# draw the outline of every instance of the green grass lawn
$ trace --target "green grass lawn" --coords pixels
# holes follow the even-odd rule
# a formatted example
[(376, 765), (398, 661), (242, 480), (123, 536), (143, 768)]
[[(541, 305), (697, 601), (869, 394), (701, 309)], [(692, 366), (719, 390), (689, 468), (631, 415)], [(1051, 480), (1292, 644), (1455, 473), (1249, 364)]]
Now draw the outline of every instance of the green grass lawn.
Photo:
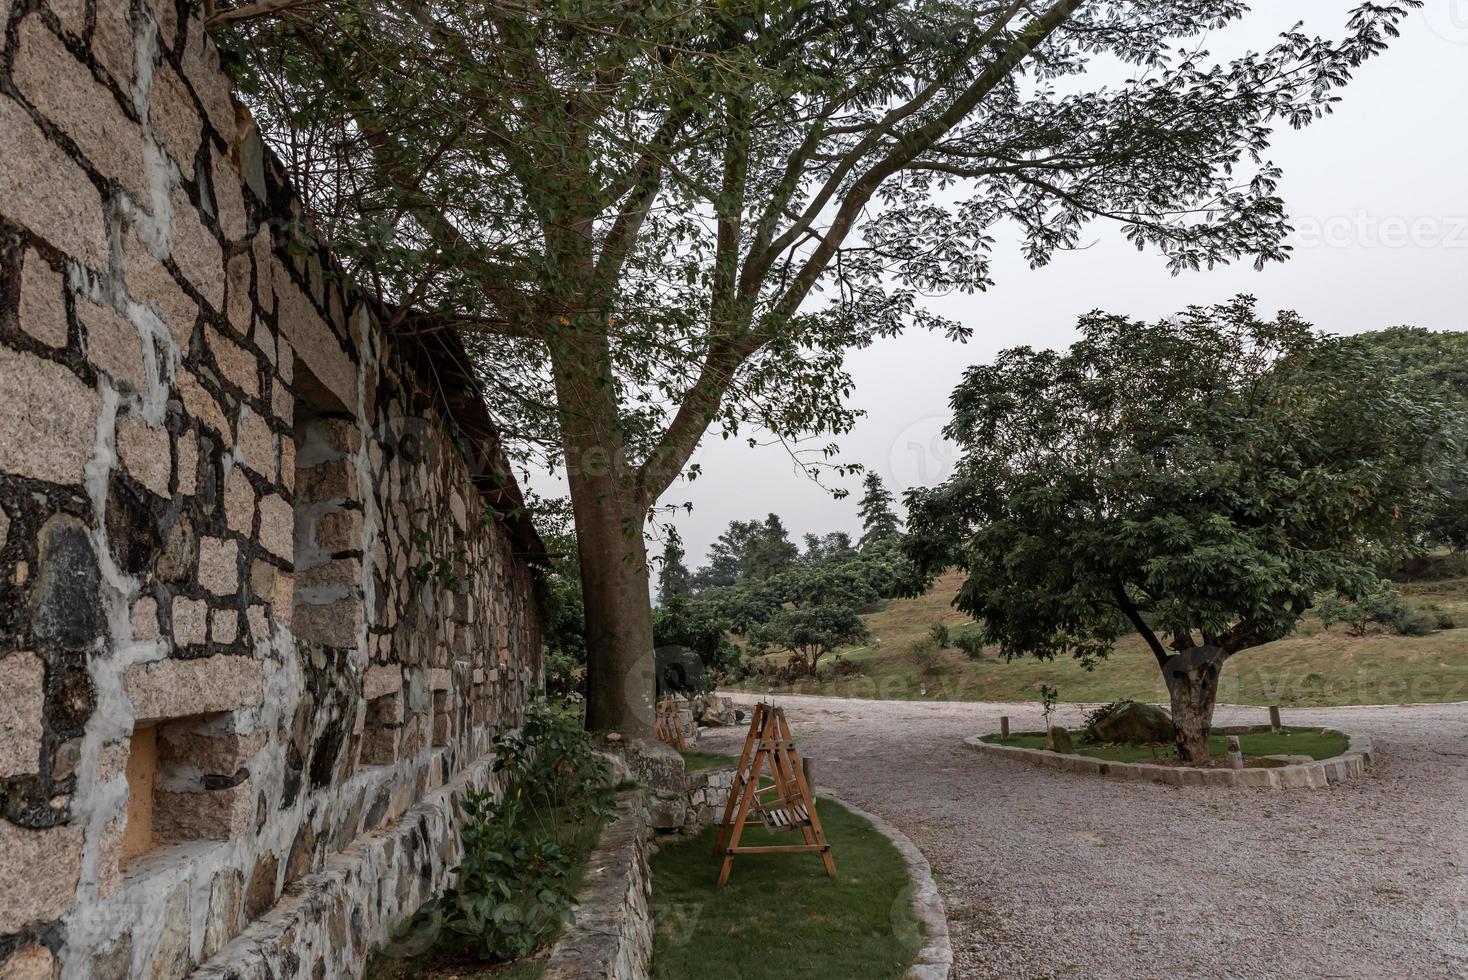
[(738, 757), (721, 753), (714, 753), (691, 750), (680, 753), (684, 760), (686, 773), (715, 768), (732, 768), (738, 763)]
[[(1154, 658), (1138, 638), (1121, 641), (1108, 660), (1089, 672), (1069, 660), (1046, 663), (1025, 659), (1005, 662), (992, 652), (973, 662), (956, 649), (944, 650), (926, 663), (909, 652), (913, 643), (927, 636), (932, 624), (942, 622), (953, 632), (976, 625), (949, 605), (962, 577), (954, 572), (941, 578), (925, 597), (890, 601), (864, 618), (873, 637), (867, 645), (837, 651), (863, 670), (860, 676), (777, 687), (779, 693), (805, 693), (857, 698), (990, 701), (1037, 701), (1042, 683), (1057, 687), (1064, 703), (1103, 703), (1123, 698), (1167, 704), (1168, 696)], [(1238, 654), (1226, 663), (1220, 685), (1219, 702), (1294, 707), (1455, 701), (1468, 699), (1468, 628), (1447, 629), (1422, 637), (1387, 635), (1348, 637), (1341, 626), (1325, 632), (1314, 616), (1307, 616), (1294, 636)], [(1412, 602), (1439, 606), (1468, 627), (1468, 578), (1404, 584), (1401, 592)], [(768, 680), (752, 677), (741, 687), (762, 694), (770, 688)]]
[[(1329, 729), (1286, 727), (1277, 735), (1267, 732), (1240, 736), (1240, 746), (1246, 758), (1268, 755), (1304, 755), (1319, 760), (1342, 754), (1349, 747), (1349, 739), (1344, 735)], [(1172, 746), (1123, 745), (1086, 745), (1079, 742), (1079, 733), (1072, 731), (1077, 754), (1117, 762), (1141, 762), (1176, 755)], [(983, 741), (1009, 746), (1036, 749), (1044, 749), (1045, 735), (1039, 732), (1013, 733), (1006, 739), (997, 734), (984, 736)], [(1227, 750), (1227, 736), (1215, 735), (1210, 738), (1210, 750), (1215, 757), (1223, 757)]]
[[(710, 828), (691, 842), (663, 845), (652, 859), (655, 932), (653, 976), (662, 980), (717, 977), (739, 980), (886, 980), (901, 977), (922, 944), (921, 930), (913, 910), (905, 865), (893, 845), (864, 819), (824, 798), (817, 805), (839, 874), (827, 879), (817, 853), (743, 855), (735, 858), (729, 883), (721, 889), (715, 886), (720, 864), (711, 854), (716, 828)], [(752, 826), (744, 834), (740, 845), (791, 843), (800, 839), (793, 833), (773, 834)]]

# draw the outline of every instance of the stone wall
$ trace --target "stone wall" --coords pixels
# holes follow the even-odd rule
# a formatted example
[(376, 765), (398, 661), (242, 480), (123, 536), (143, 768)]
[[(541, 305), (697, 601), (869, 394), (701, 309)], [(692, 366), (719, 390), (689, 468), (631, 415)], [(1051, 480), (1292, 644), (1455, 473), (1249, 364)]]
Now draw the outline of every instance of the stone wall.
[(215, 957), (235, 975), (341, 976), (357, 971), (368, 948), (440, 880), (453, 854), (455, 809), (440, 788), (489, 779), (483, 759), (494, 726), (516, 723), (542, 671), (532, 560), (538, 551), (456, 339), (391, 337), (329, 259), (312, 251), (299, 205), (219, 67), (218, 52), (187, 5), (158, 0), (0, 0), (0, 768), (0, 977), (180, 977)]

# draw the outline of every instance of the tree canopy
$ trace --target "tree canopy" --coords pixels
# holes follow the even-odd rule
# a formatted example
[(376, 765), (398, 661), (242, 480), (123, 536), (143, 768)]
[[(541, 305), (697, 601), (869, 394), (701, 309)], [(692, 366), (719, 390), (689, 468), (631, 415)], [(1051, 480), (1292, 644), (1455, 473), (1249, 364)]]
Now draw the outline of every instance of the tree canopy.
[(963, 449), (953, 475), (944, 485), (908, 494), (911, 552), (929, 570), (955, 563), (968, 574), (954, 603), (982, 623), (984, 639), (1007, 656), (1074, 657), (1093, 666), (1124, 633), (1139, 634), (1156, 658), (1172, 693), (1183, 757), (1207, 757), (1207, 733), (1220, 667), (1230, 655), (1287, 635), (1321, 591), (1357, 592), (1376, 587), (1377, 571), (1405, 553), (1417, 506), (1440, 449), (1440, 405), (1414, 396), (1380, 360), (1359, 345), (1320, 336), (1288, 311), (1269, 322), (1256, 317), (1252, 298), (1242, 297), (1224, 306), (1189, 309), (1173, 320), (1150, 324), (1097, 312), (1080, 320), (1081, 339), (1066, 353), (1015, 348), (967, 371), (952, 397), (953, 419), (944, 432)]
[[(1079, 245), (1090, 221), (1115, 221), (1138, 247), (1156, 248), (1175, 271), (1248, 258), (1260, 264), (1285, 258), (1288, 227), (1267, 150), (1275, 126), (1304, 126), (1329, 111), (1354, 70), (1381, 50), (1415, 0), (1358, 4), (1335, 39), (1290, 29), (1267, 49), (1216, 63), (1201, 40), (1249, 12), (1244, 0), (1058, 0), (965, 4), (902, 0), (837, 5), (801, 0), (692, 4), (506, 4), (492, 0), (426, 6), (366, 0), (288, 0), (218, 10), (212, 20), (269, 140), (289, 166), (324, 238), (389, 311), (393, 330), (464, 330), (497, 416), (513, 438), (565, 467), (575, 516), (589, 647), (588, 722), (595, 728), (649, 728), (652, 718), (651, 624), (644, 523), (711, 425), (727, 438), (755, 427), (785, 438), (847, 431), (854, 420), (843, 353), (917, 325), (965, 337), (969, 329), (924, 307), (924, 293), (987, 288), (995, 226), (1013, 227), (1032, 266)], [(1083, 73), (1100, 58), (1136, 69), (1121, 84), (1088, 84)]]
[(863, 481), (864, 492), (859, 507), (863, 530), (861, 545), (865, 547), (875, 542), (893, 538), (901, 533), (901, 523), (892, 508), (895, 497), (886, 487), (877, 472), (868, 472)]
[(866, 625), (852, 609), (838, 605), (824, 605), (807, 608), (781, 610), (750, 634), (757, 648), (773, 646), (789, 650), (800, 658), (806, 674), (815, 675), (821, 658), (836, 647), (861, 642), (869, 636)]

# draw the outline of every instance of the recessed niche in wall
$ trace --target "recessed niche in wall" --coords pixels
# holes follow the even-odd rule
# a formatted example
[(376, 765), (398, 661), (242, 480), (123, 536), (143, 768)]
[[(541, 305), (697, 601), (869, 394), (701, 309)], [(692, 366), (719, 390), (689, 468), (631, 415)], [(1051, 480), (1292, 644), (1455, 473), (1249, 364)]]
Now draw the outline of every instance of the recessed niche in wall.
[(226, 713), (185, 717), (138, 726), (131, 737), (126, 772), (128, 798), (119, 866), (124, 869), (141, 857), (170, 845), (201, 840), (227, 840), (243, 835), (253, 811), (248, 763), (263, 742), (263, 734), (241, 735), (227, 730), (230, 716)]
[(397, 692), (376, 698), (367, 703), (360, 759), (363, 766), (392, 764), (396, 760), (403, 718), (402, 698)]
[[(295, 572), (292, 623), (296, 638), (334, 648), (357, 647), (364, 625), (361, 579), (360, 522), (343, 519), (362, 508), (357, 466), (360, 433), (355, 421), (298, 360), (294, 378), (295, 393), (293, 427), (295, 445), (293, 562)], [(357, 528), (355, 539), (349, 531)]]

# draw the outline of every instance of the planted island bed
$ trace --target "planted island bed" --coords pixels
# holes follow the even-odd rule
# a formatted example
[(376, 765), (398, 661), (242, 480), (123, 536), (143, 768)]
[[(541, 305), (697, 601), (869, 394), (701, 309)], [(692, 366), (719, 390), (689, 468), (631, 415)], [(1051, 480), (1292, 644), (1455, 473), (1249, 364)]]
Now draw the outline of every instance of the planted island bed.
[[(1349, 738), (1341, 732), (1317, 727), (1285, 727), (1277, 734), (1266, 731), (1239, 735), (1240, 745), (1246, 759), (1275, 755), (1307, 756), (1317, 761), (1345, 754), (1349, 747)], [(1075, 746), (1073, 754), (1115, 762), (1167, 762), (1176, 752), (1170, 744), (1087, 744), (1082, 742), (1080, 731), (1071, 731)], [(1044, 732), (1017, 732), (1005, 738), (997, 733), (981, 737), (983, 742), (1019, 748), (1045, 749), (1045, 736)], [(1215, 733), (1210, 740), (1210, 751), (1216, 759), (1223, 759), (1227, 750), (1227, 736)]]
[[(689, 841), (664, 844), (652, 858), (654, 938), (653, 978), (680, 980), (697, 976), (759, 977), (763, 980), (894, 980), (905, 973), (923, 944), (923, 932), (912, 906), (909, 876), (903, 858), (891, 841), (868, 821), (828, 798), (819, 798), (819, 813), (837, 865), (837, 877), (828, 879), (816, 854), (741, 854), (727, 886), (715, 888), (720, 863), (711, 855), (716, 830), (713, 826)], [(750, 826), (740, 844), (788, 844), (790, 836)]]

